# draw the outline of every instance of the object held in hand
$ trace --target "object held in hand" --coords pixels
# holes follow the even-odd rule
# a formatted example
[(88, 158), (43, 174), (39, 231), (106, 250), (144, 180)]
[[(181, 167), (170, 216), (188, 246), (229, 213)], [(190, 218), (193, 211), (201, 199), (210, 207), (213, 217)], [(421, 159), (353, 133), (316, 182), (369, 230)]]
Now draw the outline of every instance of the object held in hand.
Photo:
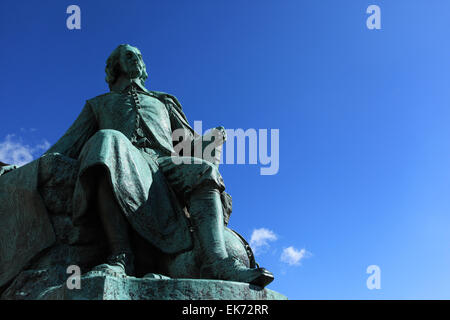
[(216, 127), (208, 132), (208, 133), (200, 137), (194, 141), (194, 156), (197, 156), (197, 152), (201, 151), (201, 158), (210, 162), (217, 166), (220, 164), (220, 160), (222, 151), (222, 146), (226, 139), (226, 130), (222, 127)]

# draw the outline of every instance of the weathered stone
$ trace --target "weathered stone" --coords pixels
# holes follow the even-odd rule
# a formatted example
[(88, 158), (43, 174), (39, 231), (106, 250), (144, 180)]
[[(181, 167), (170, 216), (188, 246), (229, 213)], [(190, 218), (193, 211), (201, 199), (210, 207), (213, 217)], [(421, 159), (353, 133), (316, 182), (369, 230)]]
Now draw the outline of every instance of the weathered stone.
[(55, 241), (55, 235), (49, 218), (46, 213), (46, 209), (39, 194), (34, 191), (37, 189), (37, 173), (38, 161), (34, 161), (1, 177), (0, 185), (0, 287), (6, 284), (22, 270), (29, 262), (31, 258), (52, 245)]
[(81, 289), (68, 289), (65, 284), (51, 288), (41, 294), (39, 299), (48, 300), (286, 300), (287, 298), (281, 294), (269, 289), (265, 289), (244, 283), (227, 281), (196, 279), (150, 279), (129, 277), (121, 278), (91, 272), (81, 277)]

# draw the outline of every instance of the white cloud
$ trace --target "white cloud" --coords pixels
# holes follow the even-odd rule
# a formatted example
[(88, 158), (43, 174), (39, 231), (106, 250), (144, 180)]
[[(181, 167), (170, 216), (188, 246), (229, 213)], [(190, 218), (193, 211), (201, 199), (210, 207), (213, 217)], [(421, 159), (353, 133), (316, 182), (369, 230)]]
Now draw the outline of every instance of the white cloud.
[(46, 140), (43, 140), (43, 142), (34, 146), (31, 146), (23, 143), (22, 139), (13, 134), (9, 134), (3, 141), (0, 141), (0, 161), (5, 163), (14, 164), (20, 166), (30, 162), (35, 159), (35, 157), (40, 155), (40, 153), (46, 151), (50, 147), (50, 143)]
[(252, 233), (250, 241), (250, 245), (253, 250), (255, 254), (255, 255), (262, 252), (260, 251), (265, 248), (269, 247), (269, 242), (277, 240), (277, 238), (276, 234), (272, 231), (265, 228), (261, 228), (259, 229), (254, 229)]
[(288, 264), (292, 266), (296, 265), (300, 265), (300, 261), (310, 255), (310, 253), (303, 248), (303, 249), (298, 250), (291, 246), (287, 248), (284, 248), (280, 258), (281, 261)]

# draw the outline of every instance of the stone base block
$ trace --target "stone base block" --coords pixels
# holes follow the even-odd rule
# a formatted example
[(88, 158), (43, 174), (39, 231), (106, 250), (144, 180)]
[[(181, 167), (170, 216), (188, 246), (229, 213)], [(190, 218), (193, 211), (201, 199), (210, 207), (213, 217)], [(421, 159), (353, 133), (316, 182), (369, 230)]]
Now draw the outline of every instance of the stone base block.
[(117, 277), (95, 273), (88, 273), (81, 276), (80, 289), (68, 289), (67, 285), (65, 284), (47, 289), (39, 296), (39, 299), (46, 300), (285, 300), (288, 298), (281, 294), (269, 289), (265, 289), (255, 286), (243, 283), (229, 281), (196, 279), (166, 279), (123, 277)]

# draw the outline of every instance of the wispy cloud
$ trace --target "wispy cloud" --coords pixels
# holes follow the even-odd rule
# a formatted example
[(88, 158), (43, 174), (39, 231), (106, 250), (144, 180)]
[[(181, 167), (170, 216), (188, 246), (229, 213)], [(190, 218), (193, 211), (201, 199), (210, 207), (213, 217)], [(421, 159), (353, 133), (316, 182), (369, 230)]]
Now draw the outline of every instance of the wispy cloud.
[(30, 162), (40, 155), (40, 153), (46, 151), (50, 147), (50, 143), (45, 139), (40, 143), (33, 146), (24, 143), (22, 138), (18, 137), (14, 134), (8, 134), (3, 141), (0, 141), (0, 161), (7, 163), (16, 165), (21, 166)]
[(298, 250), (292, 246), (286, 248), (284, 248), (280, 258), (281, 261), (291, 266), (300, 265), (301, 260), (311, 255), (311, 253), (310, 253), (303, 248), (303, 249)]
[(259, 254), (263, 251), (269, 247), (269, 243), (270, 241), (274, 241), (278, 240), (276, 234), (272, 231), (268, 229), (264, 228), (260, 228), (258, 229), (254, 229), (252, 233), (250, 241), (250, 245), (252, 248), (255, 254)]

